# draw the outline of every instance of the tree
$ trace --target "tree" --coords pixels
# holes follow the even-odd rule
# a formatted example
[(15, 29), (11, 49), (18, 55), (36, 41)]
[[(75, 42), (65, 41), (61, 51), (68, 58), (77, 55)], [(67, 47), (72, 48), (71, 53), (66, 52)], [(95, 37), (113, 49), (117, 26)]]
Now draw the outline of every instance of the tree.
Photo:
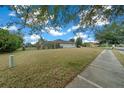
[(41, 36), (40, 38), (36, 44), (36, 48), (39, 50), (45, 41)]
[(78, 47), (82, 46), (82, 38), (78, 37), (76, 40), (76, 46)]
[[(124, 14), (124, 6), (118, 6), (96, 5), (92, 5), (74, 6), (76, 5), (68, 6), (60, 6), (56, 5), (52, 6), (43, 6), (37, 5), (39, 6), (27, 5), (22, 5), (24, 6), (16, 5), (18, 6), (12, 5), (14, 6), (9, 6), (10, 9), (16, 13), (16, 17), (12, 18), (10, 24), (8, 25), (10, 25), (14, 24), (19, 25), (20, 28), (18, 29), (22, 29), (26, 27), (31, 28), (32, 31), (35, 32), (42, 32), (42, 30), (49, 32), (48, 28), (53, 29), (59, 31), (60, 31), (61, 27), (63, 27), (70, 23), (68, 22), (72, 22), (75, 24), (73, 25), (78, 25), (79, 27), (78, 29), (81, 31), (85, 31), (84, 28), (94, 28), (94, 26), (99, 25), (99, 22), (103, 22), (105, 23), (109, 22), (110, 23), (114, 21), (118, 16), (123, 16)], [(122, 20), (121, 22), (123, 22)]]
[[(51, 27), (56, 30), (58, 31), (58, 29), (64, 25), (65, 25), (74, 19), (75, 19), (76, 16), (73, 15), (76, 15), (77, 11), (79, 10), (77, 6), (39, 6), (41, 5), (35, 6), (30, 5), (26, 6), (28, 5), (20, 6), (13, 6), (15, 5), (9, 7), (9, 8), (16, 13), (16, 17), (11, 18), (11, 21), (7, 24), (11, 25), (15, 24), (20, 26), (19, 30), (20, 29), (22, 29), (26, 27), (31, 28), (32, 31), (35, 32), (42, 32), (41, 29), (47, 32), (50, 32), (46, 29), (48, 28), (52, 28)], [(77, 9), (76, 11), (72, 12), (73, 10)], [(71, 8), (71, 12), (70, 10)]]
[(96, 39), (102, 44), (106, 44), (104, 43), (111, 44), (115, 44), (124, 43), (124, 29), (123, 31), (124, 27), (124, 26), (120, 24), (113, 23), (111, 24), (106, 26), (102, 29), (101, 30), (96, 32)]
[(68, 41), (72, 42), (75, 42), (75, 40), (73, 38)]
[(9, 31), (8, 30), (0, 29), (0, 52), (11, 52), (15, 50), (20, 47), (23, 41), (21, 37), (17, 35), (9, 33)]

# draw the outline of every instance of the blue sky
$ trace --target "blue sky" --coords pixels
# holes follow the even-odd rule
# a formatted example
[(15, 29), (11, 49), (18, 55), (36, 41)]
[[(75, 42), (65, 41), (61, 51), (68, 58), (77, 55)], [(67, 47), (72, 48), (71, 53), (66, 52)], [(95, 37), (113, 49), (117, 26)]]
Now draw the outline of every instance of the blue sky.
[[(79, 27), (78, 25), (76, 26), (73, 25), (73, 23), (69, 23), (65, 28), (61, 28), (60, 31), (56, 31), (53, 29), (52, 28), (50, 29), (46, 28), (49, 30), (49, 33), (43, 32), (42, 37), (45, 39), (50, 41), (58, 39), (67, 40), (72, 39), (70, 38), (75, 38), (79, 36), (83, 38), (83, 41), (94, 41), (94, 37), (93, 33), (89, 33), (90, 31), (85, 32), (87, 33), (79, 33), (75, 35), (74, 36), (73, 31), (77, 31), (75, 30)], [(5, 25), (10, 19), (10, 17), (16, 17), (16, 16), (13, 11), (9, 10), (7, 9), (9, 8), (4, 7), (0, 7), (0, 26), (1, 28), (5, 28), (6, 27)], [(31, 35), (28, 35), (28, 29), (25, 29), (23, 32), (25, 41), (28, 42), (32, 42), (37, 41), (37, 40), (39, 37), (33, 34), (32, 34), (34, 37), (32, 40)], [(9, 30), (14, 31), (16, 31), (18, 27), (15, 25), (14, 25), (10, 27)]]

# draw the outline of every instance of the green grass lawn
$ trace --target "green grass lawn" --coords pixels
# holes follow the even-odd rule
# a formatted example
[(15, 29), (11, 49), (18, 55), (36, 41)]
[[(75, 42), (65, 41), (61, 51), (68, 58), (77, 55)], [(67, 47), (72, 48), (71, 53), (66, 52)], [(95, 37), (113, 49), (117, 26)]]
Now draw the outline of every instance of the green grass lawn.
[(10, 69), (9, 67), (8, 69), (8, 58), (9, 54), (1, 54), (0, 57), (0, 87), (65, 87), (65, 85), (71, 81), (74, 77), (82, 71), (83, 71), (86, 66), (93, 61), (96, 57), (102, 50), (103, 49), (97, 48), (76, 48), (74, 49), (59, 49), (41, 50), (23, 51), (13, 53), (14, 55), (14, 59), (16, 63), (16, 67)]
[(121, 63), (124, 67), (124, 54), (121, 53), (117, 50), (113, 50), (114, 53), (117, 58)]

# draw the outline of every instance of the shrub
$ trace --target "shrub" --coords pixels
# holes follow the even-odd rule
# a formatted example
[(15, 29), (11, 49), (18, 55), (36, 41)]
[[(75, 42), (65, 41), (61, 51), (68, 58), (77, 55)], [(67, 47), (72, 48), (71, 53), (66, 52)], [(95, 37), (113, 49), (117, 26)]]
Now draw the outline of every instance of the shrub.
[(20, 36), (13, 34), (9, 33), (9, 31), (8, 30), (0, 29), (0, 52), (10, 52), (14, 51), (21, 46), (21, 45), (23, 41), (23, 40)]

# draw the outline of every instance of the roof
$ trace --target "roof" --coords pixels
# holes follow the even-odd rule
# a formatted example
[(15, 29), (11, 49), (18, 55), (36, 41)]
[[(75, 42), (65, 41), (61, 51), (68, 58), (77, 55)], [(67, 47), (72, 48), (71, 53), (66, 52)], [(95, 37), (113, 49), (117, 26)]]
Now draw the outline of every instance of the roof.
[(64, 44), (74, 44), (74, 42), (61, 40), (62, 39), (58, 39), (53, 41), (59, 43)]
[(74, 42), (61, 40), (62, 39), (58, 39), (53, 41), (47, 41), (43, 43), (45, 44), (49, 44), (47, 43), (51, 44), (55, 43), (62, 44), (76, 44)]
[(53, 43), (66, 44), (74, 44), (74, 42), (66, 41), (48, 41), (48, 43)]

